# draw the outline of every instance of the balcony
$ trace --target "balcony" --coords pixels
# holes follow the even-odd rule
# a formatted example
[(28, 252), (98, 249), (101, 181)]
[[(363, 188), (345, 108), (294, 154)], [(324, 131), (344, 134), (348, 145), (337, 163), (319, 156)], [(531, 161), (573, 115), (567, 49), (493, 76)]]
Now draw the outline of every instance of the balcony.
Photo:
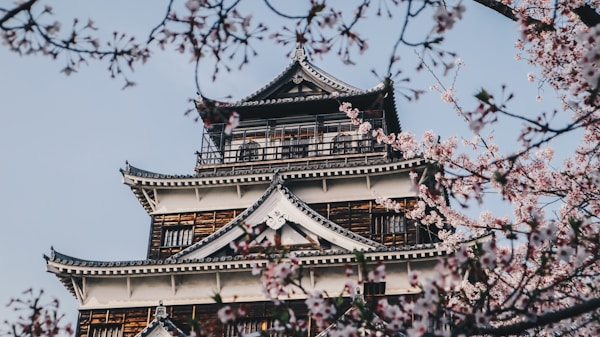
[[(358, 131), (358, 126), (354, 125), (344, 116), (335, 115), (336, 119), (332, 115), (320, 116), (309, 122), (300, 118), (271, 121), (256, 121), (242, 125), (230, 135), (224, 135), (222, 126), (216, 126), (204, 134), (202, 151), (197, 152), (197, 162), (196, 171), (199, 175), (203, 172), (232, 171), (239, 172), (260, 169), (296, 168), (318, 164), (330, 164), (368, 163), (374, 161), (380, 161), (387, 156), (387, 145), (377, 143), (370, 134), (363, 134)], [(385, 128), (385, 121), (381, 112), (375, 117), (367, 119), (374, 128)]]

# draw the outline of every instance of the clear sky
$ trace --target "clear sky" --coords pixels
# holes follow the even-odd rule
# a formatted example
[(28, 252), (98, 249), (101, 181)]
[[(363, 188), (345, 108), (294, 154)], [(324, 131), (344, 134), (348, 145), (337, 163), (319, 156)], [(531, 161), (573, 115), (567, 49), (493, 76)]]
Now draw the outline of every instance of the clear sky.
[[(95, 260), (132, 260), (145, 258), (150, 219), (131, 192), (122, 182), (119, 170), (127, 160), (136, 167), (161, 173), (176, 174), (192, 174), (195, 163), (194, 151), (199, 150), (202, 125), (183, 115), (190, 106), (188, 99), (194, 97), (193, 65), (188, 62), (190, 56), (157, 51), (147, 65), (138, 68), (132, 77), (139, 85), (123, 91), (121, 82), (109, 79), (105, 63), (94, 63), (69, 77), (59, 73), (65, 61), (38, 57), (21, 57), (0, 46), (0, 212), (2, 216), (0, 243), (0, 321), (13, 316), (3, 305), (28, 287), (41, 288), (60, 299), (71, 320), (76, 320), (76, 302), (53, 275), (46, 272), (42, 254), (49, 254), (51, 246), (68, 255)], [(540, 103), (536, 103), (537, 86), (526, 81), (526, 73), (532, 70), (525, 63), (514, 61), (515, 24), (476, 4), (467, 3), (465, 18), (448, 36), (448, 45), (458, 52), (467, 65), (458, 77), (458, 94), (466, 107), (476, 107), (471, 95), (483, 86), (496, 91), (505, 82), (516, 94), (522, 112), (537, 111), (554, 104), (550, 90), (543, 94), (549, 97)], [(164, 2), (138, 0), (122, 5), (102, 5), (103, 1), (61, 1), (55, 12), (67, 9), (67, 17), (94, 18), (98, 26), (130, 31), (143, 38), (162, 15)], [(270, 42), (260, 47), (258, 56), (246, 68), (221, 77), (213, 84), (209, 74), (200, 78), (206, 96), (221, 98), (230, 95), (237, 99), (251, 93), (268, 82), (290, 63), (286, 55), (291, 47), (276, 46)], [(394, 35), (389, 28), (399, 23), (389, 20), (382, 26), (369, 27), (375, 33), (369, 37), (369, 51), (353, 67), (343, 66), (335, 56), (312, 59), (313, 63), (351, 85), (367, 89), (380, 81), (369, 71), (374, 68), (381, 72), (389, 56)], [(444, 136), (458, 134), (470, 139), (471, 135), (450, 105), (441, 102), (438, 93), (430, 93), (417, 102), (409, 102), (398, 97), (397, 104), (403, 129), (417, 134), (432, 129)], [(425, 88), (436, 81), (425, 72), (413, 76), (414, 80)], [(515, 138), (516, 128), (504, 128), (493, 131), (499, 137)], [(412, 51), (406, 50), (406, 68), (414, 68)]]

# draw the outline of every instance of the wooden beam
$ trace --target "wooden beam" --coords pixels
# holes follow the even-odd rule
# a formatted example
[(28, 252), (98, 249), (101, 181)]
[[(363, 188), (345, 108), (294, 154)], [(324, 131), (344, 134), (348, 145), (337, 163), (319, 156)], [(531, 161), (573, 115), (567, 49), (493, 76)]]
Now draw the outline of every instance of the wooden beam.
[(195, 188), (195, 191), (196, 199), (199, 203), (201, 201), (201, 197), (200, 195), (199, 188)]
[(171, 274), (171, 281), (172, 295), (175, 295), (176, 293), (176, 284), (175, 275), (173, 274)]
[(328, 180), (324, 179), (322, 181), (323, 192), (327, 192), (327, 181)]
[(237, 184), (236, 187), (239, 200), (240, 199), (242, 198), (242, 189), (240, 184)]
[(370, 190), (371, 188), (370, 176), (366, 175), (368, 176), (365, 176), (366, 180), (367, 190)]
[(156, 188), (152, 189), (154, 197), (154, 202), (155, 206), (158, 205), (158, 192)]
[(145, 189), (142, 189), (143, 194), (146, 199), (148, 202), (152, 210), (155, 211), (156, 209), (156, 203), (149, 195)]
[(74, 288), (76, 297), (80, 304), (81, 305), (83, 305), (83, 297), (81, 288), (78, 286), (74, 277), (71, 277), (71, 280), (73, 288)]
[(219, 271), (216, 271), (215, 276), (216, 278), (217, 292), (219, 292), (220, 294), (221, 290), (221, 284), (220, 275)]
[(132, 295), (131, 284), (131, 280), (130, 276), (127, 276), (126, 280), (127, 284), (127, 294), (130, 299)]
[(82, 277), (82, 286), (81, 291), (82, 289), (82, 295), (83, 299), (86, 299), (87, 297), (87, 281), (86, 277)]
[(363, 282), (363, 273), (362, 264), (359, 263), (358, 266), (358, 281), (359, 283)]

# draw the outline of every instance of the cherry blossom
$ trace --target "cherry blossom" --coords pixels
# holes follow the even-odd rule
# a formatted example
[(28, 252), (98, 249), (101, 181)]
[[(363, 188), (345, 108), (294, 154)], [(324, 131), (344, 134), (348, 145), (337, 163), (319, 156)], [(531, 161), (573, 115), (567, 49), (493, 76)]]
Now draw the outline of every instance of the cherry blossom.
[(222, 323), (227, 323), (234, 320), (235, 318), (235, 314), (233, 310), (230, 305), (225, 305), (217, 311), (217, 315), (219, 319)]
[[(362, 119), (361, 107), (340, 101), (339, 111), (345, 113), (361, 134), (369, 135), (401, 159), (423, 158), (429, 164), (426, 173), (411, 172), (410, 176), (418, 202), (405, 216), (425, 227), (435, 228), (440, 244), (450, 252), (427, 278), (411, 270), (408, 283), (418, 292), (412, 299), (379, 300), (374, 311), (356, 301), (347, 321), (330, 330), (329, 335), (366, 335), (378, 329), (388, 334), (398, 331), (411, 336), (512, 335), (600, 335), (597, 315), (600, 304), (599, 228), (600, 198), (598, 187), (600, 179), (600, 112), (598, 108), (600, 87), (600, 18), (597, 1), (565, 1), (561, 2), (496, 0), (479, 2), (516, 23), (519, 31), (515, 58), (536, 67), (535, 73), (524, 74), (523, 78), (550, 87), (563, 104), (551, 112), (519, 111), (509, 87), (483, 88), (475, 94), (477, 104), (465, 107), (456, 99), (457, 86), (439, 83), (431, 88), (465, 120), (473, 135), (443, 138), (430, 131), (419, 137), (407, 131), (392, 135)], [(371, 14), (386, 14), (402, 21), (390, 44), (420, 48), (421, 57), (417, 69), (431, 68), (444, 74), (458, 70), (462, 63), (440, 47), (446, 32), (454, 27), (465, 13), (462, 3), (426, 2), (396, 6), (396, 1), (382, 1), (378, 7), (366, 0), (347, 10), (325, 7), (324, 3), (311, 2), (306, 14), (290, 16), (273, 7), (272, 11), (294, 23), (274, 32), (251, 14), (218, 1), (191, 0), (169, 9), (142, 43), (126, 34), (116, 33), (107, 41), (100, 38), (92, 21), (76, 21), (71, 25), (55, 20), (51, 6), (38, 6), (38, 1), (19, 1), (0, 12), (0, 37), (5, 47), (19, 54), (47, 56), (64, 60), (59, 68), (66, 75), (73, 75), (88, 61), (105, 61), (112, 77), (124, 77), (126, 87), (132, 86), (129, 69), (148, 61), (153, 47), (160, 49), (170, 47), (188, 55), (197, 66), (208, 55), (215, 56), (214, 74), (244, 66), (256, 53), (254, 42), (270, 37), (276, 44), (303, 43), (308, 53), (336, 53), (344, 63), (354, 64), (353, 53), (362, 53), (369, 45), (356, 26)], [(268, 299), (279, 305), (295, 292), (304, 294), (310, 315), (320, 329), (327, 329), (340, 311), (322, 291), (304, 289), (298, 279), (299, 261), (292, 255), (283, 254), (251, 267)], [(222, 108), (227, 104), (200, 95), (192, 103), (207, 128), (219, 122), (229, 133), (239, 124), (239, 116)], [(484, 133), (508, 120), (519, 122), (513, 148), (503, 149)], [(463, 211), (481, 205), (492, 194), (511, 209), (510, 215), (482, 212), (478, 218)], [(555, 162), (553, 145), (574, 133), (581, 140), (560, 163)], [(407, 26), (426, 15), (431, 28), (411, 42)], [(34, 329), (18, 332), (27, 335), (39, 335), (57, 320), (34, 315)], [(290, 313), (290, 319), (278, 326), (289, 331), (306, 331), (306, 324)], [(366, 273), (368, 282), (384, 281), (385, 268), (382, 263)], [(228, 304), (217, 313), (222, 322), (234, 321), (238, 313)], [(399, 51), (394, 47), (385, 74), (398, 70)], [(234, 242), (230, 247), (239, 254), (249, 254), (251, 243)], [(376, 197), (388, 210), (401, 211), (396, 200)], [(339, 291), (354, 297), (357, 283), (346, 282)], [(258, 248), (275, 250), (273, 242), (256, 243)], [(364, 319), (377, 314), (381, 323), (378, 327)], [(201, 85), (196, 72), (196, 90), (202, 94)], [(256, 229), (249, 227), (245, 231), (251, 238)], [(411, 99), (418, 97), (419, 90), (414, 89)], [(487, 238), (474, 243), (471, 238)]]

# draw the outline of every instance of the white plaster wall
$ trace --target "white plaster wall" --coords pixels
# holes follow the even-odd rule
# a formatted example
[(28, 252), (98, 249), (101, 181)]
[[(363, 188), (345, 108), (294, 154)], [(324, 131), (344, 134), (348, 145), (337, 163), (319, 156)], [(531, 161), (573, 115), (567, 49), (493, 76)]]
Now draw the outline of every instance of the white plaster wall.
[(84, 306), (99, 307), (103, 307), (109, 305), (115, 301), (122, 301), (128, 299), (126, 278), (120, 278), (116, 279), (112, 278), (86, 278)]
[(406, 292), (411, 290), (408, 280), (408, 267), (407, 263), (400, 263), (396, 264), (386, 264), (386, 292), (389, 293), (394, 294)]
[(176, 276), (176, 293), (174, 297), (181, 300), (192, 299), (206, 299), (206, 301), (218, 291), (216, 273), (205, 273), (203, 274), (184, 274)]
[(263, 300), (266, 298), (263, 294), (260, 281), (259, 276), (252, 275), (250, 271), (245, 271), (241, 272), (233, 272), (221, 273), (221, 291), (220, 293), (223, 299), (231, 301), (235, 297), (242, 301)]
[(370, 177), (370, 190), (368, 187), (366, 177), (346, 178), (335, 178), (327, 179), (326, 184), (326, 191), (324, 191), (322, 181), (295, 181), (288, 183), (290, 190), (306, 203), (317, 203), (328, 202), (349, 201), (368, 200), (373, 199), (377, 196), (382, 196), (392, 198), (410, 197), (415, 196), (415, 192), (411, 190), (412, 184), (407, 174), (399, 173), (392, 173), (390, 174)]
[(257, 201), (267, 188), (268, 184), (258, 184), (241, 187), (241, 198), (238, 194), (236, 186), (227, 186), (204, 188), (198, 188), (198, 198), (194, 189), (157, 190), (158, 198), (158, 204), (157, 209), (154, 214), (178, 212), (185, 212), (211, 210), (225, 210), (235, 208), (247, 208)]
[[(326, 179), (326, 188), (324, 189), (322, 179), (308, 180), (290, 180), (286, 182), (286, 186), (303, 201), (307, 203), (315, 203), (345, 201), (368, 200), (380, 196), (394, 198), (411, 197), (416, 195), (412, 189), (412, 184), (406, 172), (391, 172), (380, 175), (373, 175), (369, 177), (370, 189), (365, 176), (353, 177), (334, 176)], [(268, 187), (267, 183), (241, 186), (241, 195), (238, 195), (237, 187), (233, 185), (228, 186), (198, 187), (198, 195), (195, 188), (163, 189), (156, 189), (158, 202), (155, 214), (178, 212), (185, 212), (209, 210), (222, 210), (234, 208), (247, 208), (256, 202)]]
[(151, 278), (143, 277), (137, 277), (131, 278), (131, 287), (132, 291), (131, 298), (132, 301), (157, 301), (161, 299), (173, 297), (171, 285), (171, 279), (169, 275), (163, 275)]
[[(127, 277), (102, 277), (86, 279), (86, 297), (81, 307), (83, 309), (156, 305), (160, 299), (167, 305), (214, 303), (213, 297), (219, 290), (222, 297), (225, 302), (237, 301), (242, 302), (266, 300), (262, 290), (259, 277), (252, 275), (250, 270), (220, 270), (218, 280), (215, 272), (185, 273), (175, 274), (175, 289), (171, 282), (171, 275), (151, 275), (130, 277), (131, 295), (127, 292)], [(330, 296), (336, 296), (343, 292), (345, 282), (350, 278), (358, 281), (358, 274), (356, 265), (351, 265), (355, 273), (349, 277), (345, 276), (346, 265), (314, 265), (305, 267), (303, 272), (302, 285), (309, 291), (316, 289), (322, 290)], [(419, 270), (423, 278), (431, 277), (437, 260), (433, 259), (428, 261), (412, 262), (386, 262), (386, 294), (399, 294), (415, 292), (408, 284), (408, 269)], [(301, 292), (297, 291), (291, 297), (298, 298), (305, 298)], [(313, 289), (310, 273), (313, 269), (314, 285)], [(376, 266), (370, 264), (369, 269)]]
[[(314, 282), (315, 280), (314, 289), (325, 291), (331, 296), (336, 296), (343, 292), (345, 283), (349, 278), (357, 280), (357, 275), (356, 274), (348, 278), (345, 275), (345, 266), (329, 266), (325, 267), (314, 267)], [(304, 280), (308, 286), (310, 280), (307, 276)]]

